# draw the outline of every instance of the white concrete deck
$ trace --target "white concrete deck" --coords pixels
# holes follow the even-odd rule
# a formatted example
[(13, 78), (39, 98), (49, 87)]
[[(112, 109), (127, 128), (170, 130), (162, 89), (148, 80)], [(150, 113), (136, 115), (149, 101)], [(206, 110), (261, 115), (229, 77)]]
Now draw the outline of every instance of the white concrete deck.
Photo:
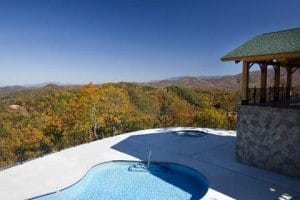
[(68, 149), (4, 170), (0, 172), (0, 199), (25, 199), (51, 192), (67, 187), (80, 179), (86, 173), (88, 169), (96, 164), (113, 160), (146, 160), (148, 155), (150, 145), (152, 149), (152, 160), (157, 161), (172, 162), (182, 164), (193, 168), (197, 170), (207, 177), (210, 187), (208, 192), (203, 199), (283, 199), (300, 199), (300, 179), (289, 177), (276, 173), (252, 167), (238, 163), (235, 159), (235, 145), (236, 139), (234, 131), (225, 131), (199, 128), (199, 130), (207, 130), (209, 134), (201, 138), (176, 136), (169, 132), (174, 129), (156, 129), (134, 132), (100, 140)]

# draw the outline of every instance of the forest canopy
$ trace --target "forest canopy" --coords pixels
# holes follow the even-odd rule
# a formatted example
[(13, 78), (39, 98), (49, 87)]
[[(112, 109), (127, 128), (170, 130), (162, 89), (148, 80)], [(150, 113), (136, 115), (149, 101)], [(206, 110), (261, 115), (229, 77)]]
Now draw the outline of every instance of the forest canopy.
[(80, 87), (63, 87), (51, 85), (36, 89), (29, 89), (17, 91), (0, 95), (0, 167), (7, 166), (66, 148), (80, 144), (132, 131), (150, 128), (179, 126), (192, 127), (209, 127), (227, 129), (236, 129), (236, 106), (240, 99), (239, 91), (229, 90), (198, 90), (177, 86), (171, 86), (159, 88), (130, 83), (124, 83), (96, 85), (91, 83)]

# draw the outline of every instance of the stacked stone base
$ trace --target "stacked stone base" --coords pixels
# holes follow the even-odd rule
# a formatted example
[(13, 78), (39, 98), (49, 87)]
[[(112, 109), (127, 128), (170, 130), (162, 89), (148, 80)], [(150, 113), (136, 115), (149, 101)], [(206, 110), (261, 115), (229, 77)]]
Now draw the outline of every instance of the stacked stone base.
[(237, 158), (240, 162), (257, 167), (279, 172), (288, 175), (298, 177), (300, 178), (300, 109), (279, 108), (241, 105), (238, 108), (237, 147)]

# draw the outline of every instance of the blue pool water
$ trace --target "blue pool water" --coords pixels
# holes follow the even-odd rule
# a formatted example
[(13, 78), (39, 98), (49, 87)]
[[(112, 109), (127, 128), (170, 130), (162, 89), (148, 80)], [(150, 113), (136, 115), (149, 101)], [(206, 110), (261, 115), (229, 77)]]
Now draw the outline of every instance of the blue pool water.
[(36, 199), (46, 200), (61, 199), (77, 199), (75, 200), (92, 199), (94, 200), (99, 199), (129, 200), (140, 199), (168, 199), (172, 200), (181, 199), (200, 199), (207, 192), (208, 186), (206, 178), (198, 172), (190, 168), (181, 165), (168, 163), (151, 163), (148, 169), (146, 169), (146, 164), (142, 163), (122, 161), (116, 161), (97, 165), (89, 170), (87, 174), (77, 183), (67, 188), (57, 192), (37, 198)]

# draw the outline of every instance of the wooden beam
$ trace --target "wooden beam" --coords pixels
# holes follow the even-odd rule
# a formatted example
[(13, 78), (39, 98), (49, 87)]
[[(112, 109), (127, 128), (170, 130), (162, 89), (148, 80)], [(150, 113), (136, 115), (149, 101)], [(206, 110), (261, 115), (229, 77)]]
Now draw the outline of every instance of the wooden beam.
[(243, 105), (247, 105), (249, 102), (249, 63), (244, 61), (243, 62), (243, 66), (242, 83), (242, 103)]
[(288, 58), (286, 59), (287, 63), (289, 63), (300, 64), (300, 57), (295, 57), (297, 58)]
[(275, 66), (273, 65), (278, 65), (283, 67), (288, 66), (293, 66), (293, 68), (300, 68), (300, 63), (296, 63), (290, 62), (289, 63), (280, 61), (276, 60), (278, 61), (270, 60), (261, 60), (259, 61), (252, 61), (252, 64), (259, 64), (257, 65), (264, 64), (271, 65)]
[(267, 80), (267, 64), (260, 64), (261, 74), (261, 89), (260, 102), (262, 103), (266, 102), (266, 96)]

